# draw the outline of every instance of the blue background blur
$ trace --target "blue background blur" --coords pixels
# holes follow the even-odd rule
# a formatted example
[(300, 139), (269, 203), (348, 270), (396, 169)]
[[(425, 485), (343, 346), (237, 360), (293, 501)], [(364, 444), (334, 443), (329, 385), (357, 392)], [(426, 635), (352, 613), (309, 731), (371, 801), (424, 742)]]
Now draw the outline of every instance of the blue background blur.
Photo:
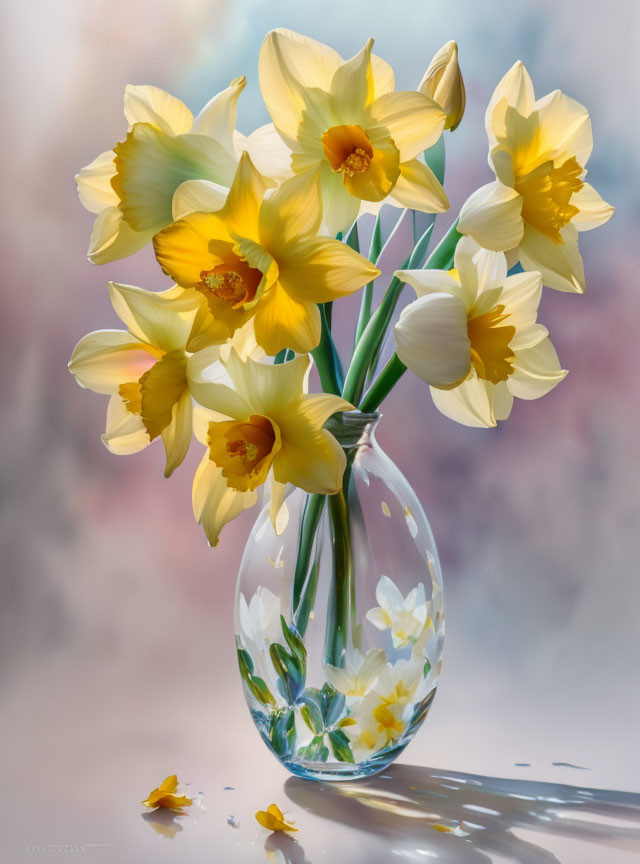
[[(326, 0), (322, 3), (113, 0), (4, 1), (3, 6), (4, 173), (2, 361), (2, 548), (0, 646), (3, 785), (15, 800), (35, 787), (46, 797), (108, 755), (95, 784), (109, 784), (141, 765), (159, 779), (176, 765), (207, 763), (223, 771), (239, 760), (263, 759), (263, 749), (244, 704), (234, 659), (232, 609), (235, 574), (254, 512), (226, 527), (219, 549), (210, 551), (191, 514), (190, 487), (199, 452), (194, 452), (170, 481), (163, 480), (160, 444), (127, 459), (112, 456), (100, 444), (107, 399), (80, 390), (65, 368), (74, 343), (89, 330), (118, 326), (105, 290), (109, 279), (154, 289), (166, 286), (150, 251), (98, 268), (84, 259), (93, 220), (76, 199), (73, 173), (125, 135), (121, 95), (126, 82), (156, 84), (179, 96), (195, 111), (235, 76), (246, 72), (249, 83), (240, 100), (238, 126), (244, 133), (267, 120), (257, 84), (257, 56), (265, 31), (283, 25), (330, 43), (346, 57), (374, 35), (375, 51), (394, 65), (398, 89), (414, 89), (434, 52), (448, 39), (457, 39), (468, 99), (466, 116), (456, 133), (447, 135), (447, 187), (453, 214), (471, 190), (490, 180), (482, 115), (495, 84), (518, 57), (526, 63), (539, 96), (558, 87), (585, 104), (592, 113), (595, 147), (589, 166), (591, 183), (618, 209), (606, 227), (581, 236), (588, 286), (585, 297), (545, 292), (540, 315), (570, 376), (541, 402), (517, 402), (510, 421), (496, 430), (466, 430), (437, 414), (422, 383), (407, 376), (386, 404), (380, 442), (413, 482), (432, 523), (443, 563), (447, 609), (447, 643), (440, 692), (427, 724), (404, 758), (413, 762), (500, 774), (525, 761), (544, 780), (553, 760), (576, 761), (598, 769), (602, 782), (637, 788), (640, 748), (639, 632), (639, 338), (638, 4), (623, 0), (529, 0), (525, 2)], [(338, 322), (343, 337), (353, 322)]]

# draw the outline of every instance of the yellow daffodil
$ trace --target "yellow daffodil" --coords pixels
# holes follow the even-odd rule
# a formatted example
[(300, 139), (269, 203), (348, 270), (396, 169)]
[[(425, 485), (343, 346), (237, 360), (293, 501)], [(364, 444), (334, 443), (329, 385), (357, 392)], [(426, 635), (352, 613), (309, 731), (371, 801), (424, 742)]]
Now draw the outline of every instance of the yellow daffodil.
[(225, 205), (219, 211), (193, 213), (179, 220), (155, 236), (154, 243), (157, 258), (163, 269), (182, 287), (199, 291), (206, 299), (214, 319), (227, 328), (229, 335), (253, 317), (257, 342), (269, 354), (274, 355), (284, 347), (302, 353), (312, 350), (319, 342), (321, 329), (318, 303), (334, 300), (357, 290), (380, 273), (373, 265), (346, 245), (333, 239), (316, 236), (321, 220), (319, 177), (315, 171), (287, 180), (269, 197), (265, 197), (266, 183), (246, 152), (242, 157)]
[(405, 705), (412, 700), (419, 684), (423, 679), (424, 657), (418, 654), (412, 654), (409, 660), (397, 660), (393, 665), (388, 664), (382, 669), (373, 689), (383, 702), (389, 705)]
[(340, 489), (346, 460), (342, 449), (334, 437), (322, 428), (327, 418), (338, 411), (351, 410), (352, 406), (339, 397), (328, 394), (310, 395), (306, 393), (310, 362), (308, 354), (281, 365), (262, 364), (247, 358), (244, 362), (235, 350), (221, 363), (228, 376), (228, 384), (211, 379), (206, 349), (194, 356), (188, 367), (189, 385), (194, 398), (207, 410), (215, 413), (215, 420), (205, 414), (205, 424), (197, 423), (196, 436), (208, 447), (194, 479), (193, 504), (195, 519), (203, 525), (209, 542), (216, 546), (221, 527), (256, 502), (256, 487), (263, 484), (272, 472), (271, 517), (274, 525), (283, 500), (285, 484), (289, 482), (307, 491), (322, 494), (334, 494)]
[(536, 322), (542, 287), (540, 273), (526, 272), (508, 277), (505, 255), (481, 249), (470, 236), (458, 242), (455, 254), (455, 270), (449, 272), (434, 270), (397, 271), (397, 275), (416, 290), (419, 298), (404, 309), (395, 328), (398, 357), (417, 375), (431, 385), (431, 394), (436, 406), (443, 414), (465, 425), (491, 427), (510, 415), (514, 397), (536, 399), (547, 393), (568, 374), (561, 368), (545, 327)]
[(292, 820), (286, 820), (282, 812), (274, 802), (268, 806), (267, 811), (257, 811), (255, 817), (260, 825), (270, 831), (293, 832), (297, 832), (298, 830)]
[(488, 249), (508, 252), (509, 264), (520, 261), (524, 269), (540, 271), (545, 285), (558, 290), (583, 293), (585, 287), (584, 270), (578, 246), (578, 232), (601, 226), (611, 217), (613, 210), (585, 180), (586, 164), (592, 149), (591, 119), (585, 107), (557, 90), (536, 101), (532, 82), (526, 68), (518, 61), (497, 86), (488, 107), (485, 120), (490, 146), (490, 162), (498, 179), (473, 193), (462, 208), (458, 228), (461, 233), (472, 235), (481, 246)]
[(446, 115), (445, 129), (455, 130), (463, 117), (466, 101), (466, 94), (463, 79), (458, 63), (458, 49), (455, 41), (450, 41), (443, 46), (432, 59), (417, 90), (428, 96), (441, 106)]
[(237, 100), (246, 83), (244, 76), (233, 80), (229, 87), (213, 97), (194, 120), (192, 112), (179, 100), (157, 87), (126, 85), (123, 110), (130, 127), (125, 140), (100, 155), (77, 175), (76, 180), (81, 201), (88, 210), (97, 214), (87, 256), (95, 263), (100, 264), (130, 255), (149, 243), (153, 235), (177, 218), (193, 210), (219, 208), (223, 204), (232, 181), (241, 152), (247, 149), (267, 175), (277, 177), (282, 174), (281, 155), (286, 151), (272, 124), (262, 127), (246, 138), (235, 130)]
[(324, 212), (324, 230), (328, 233), (347, 230), (362, 209), (374, 210), (383, 202), (429, 212), (441, 212), (449, 208), (447, 197), (432, 171), (416, 157), (438, 140), (445, 124), (445, 113), (432, 99), (416, 91), (394, 92), (394, 73), (387, 63), (371, 53), (373, 39), (352, 59), (345, 61), (327, 45), (285, 29), (277, 29), (267, 34), (259, 57), (259, 78), (262, 95), (277, 130), (292, 151), (291, 168), (296, 175), (319, 168)]
[[(157, 294), (135, 287), (111, 283), (110, 296), (115, 311), (128, 329), (96, 331), (85, 336), (75, 348), (68, 366), (82, 387), (111, 396), (107, 412), (107, 428), (101, 439), (111, 452), (122, 455), (140, 451), (158, 437), (162, 438), (166, 453), (165, 477), (183, 462), (190, 443), (192, 431), (192, 405), (187, 378), (188, 363), (202, 345), (225, 341), (217, 332), (206, 304), (197, 292), (187, 292), (174, 288)], [(247, 354), (255, 343), (246, 328), (237, 332), (233, 344)], [(210, 366), (219, 358), (221, 349), (218, 345), (210, 348), (206, 357)]]
[(144, 806), (151, 808), (162, 808), (179, 811), (183, 808), (190, 806), (194, 801), (185, 795), (177, 793), (178, 783), (177, 775), (174, 774), (166, 778), (160, 786), (152, 791), (147, 798), (141, 802)]

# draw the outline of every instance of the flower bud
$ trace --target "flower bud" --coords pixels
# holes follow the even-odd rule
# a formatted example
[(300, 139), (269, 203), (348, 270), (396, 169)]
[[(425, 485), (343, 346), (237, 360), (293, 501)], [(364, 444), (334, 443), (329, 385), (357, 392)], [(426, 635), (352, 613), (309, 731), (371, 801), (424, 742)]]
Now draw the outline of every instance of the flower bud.
[(428, 96), (441, 106), (446, 114), (445, 129), (454, 130), (459, 124), (464, 114), (466, 98), (464, 83), (458, 63), (458, 49), (455, 41), (450, 41), (443, 46), (432, 59), (417, 90)]

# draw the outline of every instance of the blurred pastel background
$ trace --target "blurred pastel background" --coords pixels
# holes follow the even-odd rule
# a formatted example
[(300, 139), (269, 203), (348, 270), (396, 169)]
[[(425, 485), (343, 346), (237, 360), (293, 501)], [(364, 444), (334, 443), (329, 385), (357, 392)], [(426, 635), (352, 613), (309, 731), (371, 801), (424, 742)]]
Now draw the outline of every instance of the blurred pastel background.
[(121, 786), (135, 803), (168, 773), (178, 770), (204, 786), (232, 782), (239, 769), (279, 770), (259, 739), (244, 704), (234, 654), (232, 605), (236, 570), (255, 511), (226, 527), (218, 550), (210, 550), (192, 516), (189, 490), (200, 452), (194, 452), (170, 481), (163, 480), (160, 445), (131, 458), (111, 456), (100, 442), (107, 399), (81, 390), (65, 368), (75, 342), (88, 331), (118, 325), (105, 290), (110, 279), (153, 289), (168, 285), (149, 251), (99, 268), (85, 258), (93, 218), (77, 201), (73, 173), (125, 135), (121, 96), (126, 83), (153, 83), (181, 97), (195, 111), (240, 73), (249, 83), (240, 100), (238, 126), (244, 133), (268, 120), (257, 85), (257, 53), (266, 30), (281, 25), (312, 35), (350, 57), (372, 35), (378, 53), (393, 64), (399, 89), (415, 88), (431, 56), (446, 40), (457, 39), (469, 102), (460, 130), (447, 136), (447, 189), (454, 214), (470, 191), (490, 180), (482, 115), (492, 89), (516, 58), (526, 63), (539, 96), (558, 87), (589, 107), (596, 142), (589, 166), (591, 182), (618, 209), (606, 227), (581, 236), (588, 290), (583, 297), (545, 291), (540, 315), (570, 376), (539, 402), (517, 402), (510, 421), (495, 431), (459, 427), (436, 412), (422, 383), (407, 376), (385, 405), (379, 441), (414, 484), (433, 526), (444, 569), (448, 637), (439, 694), (425, 726), (402, 759), (408, 763), (503, 776), (518, 770), (537, 780), (559, 779), (554, 761), (574, 762), (596, 770), (603, 785), (637, 791), (640, 767), (640, 578), (639, 387), (640, 248), (637, 77), (640, 6), (628, 0), (486, 0), (359, 0), (312, 3), (252, 0), (3, 0), (4, 177), (2, 358), (2, 481), (0, 605), (0, 711), (3, 814), (27, 841), (45, 813), (42, 803), (61, 796), (84, 814), (103, 806), (104, 790)]

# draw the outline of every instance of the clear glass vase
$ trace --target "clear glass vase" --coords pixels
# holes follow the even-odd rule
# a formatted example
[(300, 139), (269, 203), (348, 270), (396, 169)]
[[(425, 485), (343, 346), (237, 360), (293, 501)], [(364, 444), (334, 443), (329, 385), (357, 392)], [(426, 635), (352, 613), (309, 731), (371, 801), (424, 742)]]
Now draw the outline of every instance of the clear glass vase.
[(235, 624), (238, 658), (245, 694), (254, 722), (268, 747), (292, 773), (309, 779), (350, 780), (380, 772), (402, 752), (422, 724), (435, 695), (443, 650), (444, 618), (441, 573), (434, 540), (427, 518), (410, 484), (375, 441), (375, 428), (381, 415), (350, 412), (333, 416), (330, 429), (345, 450), (347, 461), (342, 491), (332, 496), (313, 495), (292, 487), (278, 518), (278, 534), (271, 525), (268, 506), (262, 510), (247, 541), (237, 583)]

